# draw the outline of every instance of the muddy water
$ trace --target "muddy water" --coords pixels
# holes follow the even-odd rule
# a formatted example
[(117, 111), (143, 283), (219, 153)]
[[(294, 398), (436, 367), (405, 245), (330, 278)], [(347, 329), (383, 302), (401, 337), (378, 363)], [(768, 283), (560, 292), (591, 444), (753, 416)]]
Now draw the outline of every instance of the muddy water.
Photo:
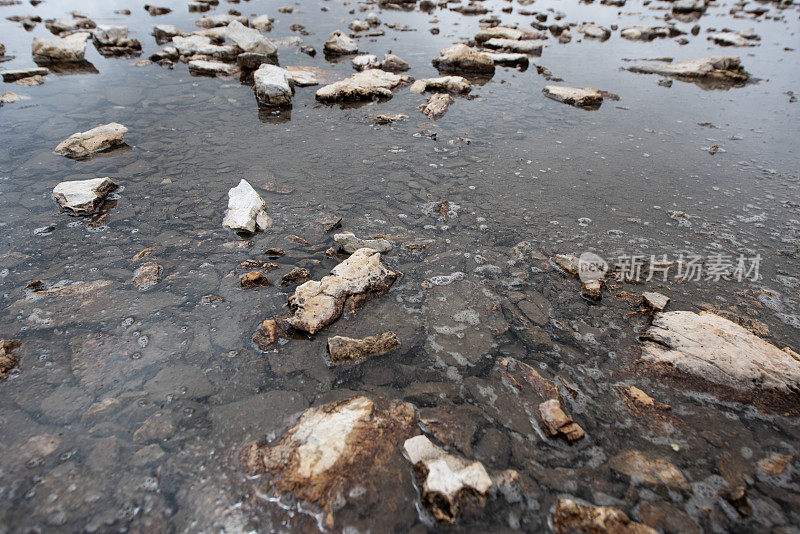
[[(311, 88), (297, 88), (291, 110), (259, 109), (250, 86), (238, 80), (192, 77), (185, 67), (135, 66), (136, 59), (107, 59), (86, 48), (94, 73), (50, 75), (41, 87), (0, 87), (31, 98), (0, 109), (0, 207), (2, 211), (0, 337), (22, 339), (19, 368), (0, 387), (0, 532), (315, 530), (316, 519), (250, 498), (236, 457), (239, 447), (262, 437), (275, 438), (306, 407), (363, 393), (407, 400), (419, 408), (472, 406), (461, 422), (470, 438), (456, 450), (493, 468), (519, 470), (526, 490), (493, 501), (482, 515), (459, 522), (456, 529), (545, 530), (555, 497), (569, 495), (600, 505), (613, 505), (666, 531), (794, 530), (800, 522), (800, 481), (796, 458), (780, 476), (768, 477), (755, 464), (772, 453), (796, 453), (800, 437), (798, 422), (643, 375), (631, 364), (646, 317), (618, 294), (654, 290), (672, 297), (671, 309), (715, 310), (748, 325), (780, 347), (800, 347), (798, 111), (787, 92), (798, 88), (798, 17), (797, 7), (778, 10), (773, 2), (767, 17), (732, 18), (730, 0), (709, 8), (684, 46), (669, 38), (646, 42), (579, 39), (563, 45), (550, 37), (538, 62), (575, 87), (594, 86), (621, 96), (590, 111), (547, 100), (540, 91), (548, 83), (533, 66), (527, 70), (500, 68), (434, 123), (415, 109), (424, 99), (400, 87), (391, 100), (359, 106), (319, 105)], [(389, 292), (317, 335), (262, 354), (250, 339), (263, 318), (282, 313), (294, 287), (276, 284), (294, 266), (306, 267), (317, 280), (337, 263), (323, 254), (334, 242), (316, 221), (327, 214), (343, 217), (342, 228), (362, 236), (381, 234), (396, 238), (386, 262), (404, 275)], [(624, 255), (762, 257), (758, 280), (650, 281), (612, 284), (599, 305), (581, 299), (578, 283), (556, 271), (546, 259), (554, 254), (593, 251), (609, 260)], [(562, 384), (562, 395), (587, 437), (575, 446), (524, 433), (506, 416), (520, 408), (497, 397), (490, 369), (500, 355), (521, 359)], [(415, 28), (358, 40), (360, 50), (381, 55), (390, 50), (410, 63), (415, 78), (436, 75), (429, 61), (444, 47), (475, 34), (480, 19), (437, 8), (431, 12), (375, 9), (383, 21)], [(320, 52), (311, 59), (294, 43), (281, 40), (280, 64), (318, 67), (333, 81), (353, 72), (348, 60), (328, 62), (321, 53), (326, 35), (360, 15), (352, 2), (297, 3), (295, 14), (278, 14), (279, 2), (256, 1), (221, 4), (210, 13), (268, 14), (276, 20), (270, 38), (291, 39), (290, 24), (302, 24), (315, 35), (300, 37)], [(681, 61), (717, 54), (738, 54), (757, 82), (718, 88), (675, 80), (670, 88), (657, 84), (661, 77), (623, 72), (624, 58), (672, 57)], [(570, 2), (483, 2), (505, 23), (529, 27), (532, 18), (518, 11), (561, 9), (569, 22), (593, 21), (602, 25), (659, 24), (670, 4), (630, 1), (622, 8)], [(181, 1), (164, 1), (174, 12), (154, 18), (133, 2), (81, 2), (79, 8), (99, 23), (128, 25), (144, 45), (143, 59), (158, 49), (149, 31), (157, 22), (192, 31), (195, 18)], [(385, 506), (348, 515), (339, 528), (421, 530), (434, 527), (428, 514), (414, 506), (415, 488), (385, 487)], [(264, 196), (274, 225), (247, 240), (222, 229), (228, 190), (244, 177)], [(122, 186), (92, 219), (60, 214), (50, 191), (61, 180), (109, 176)], [(397, 332), (402, 348), (359, 365), (331, 369), (325, 362), (325, 340), (330, 334), (359, 337), (387, 330)], [(657, 453), (681, 469), (690, 486), (678, 489), (632, 481), (609, 467), (609, 460), (629, 448)], [(80, 162), (57, 156), (52, 147), (72, 133), (115, 120), (127, 126), (126, 146)], [(285, 248), (270, 287), (246, 292), (239, 287), (240, 261), (265, 258), (268, 247)], [(30, 39), (50, 35), (41, 23), (28, 33), (17, 23), (1, 20), (0, 40), (14, 57), (3, 68), (30, 66)], [(637, 385), (673, 410), (665, 421), (636, 416), (621, 402), (615, 384)], [(707, 28), (753, 29), (762, 37), (758, 47), (722, 49), (705, 40)], [(488, 302), (507, 312), (522, 300), (538, 303), (543, 338), (534, 340)], [(68, 17), (73, 3), (53, 1), (0, 7), (0, 16)], [(142, 292), (131, 281), (143, 248), (163, 267), (162, 282)], [(78, 282), (109, 281), (85, 295), (42, 297), (25, 286), (38, 279), (46, 290)], [(746, 519), (717, 495), (720, 489), (744, 484), (753, 512)], [(374, 127), (367, 115), (404, 113), (407, 121)], [(402, 242), (431, 240), (424, 250), (408, 250)], [(491, 328), (504, 319), (513, 324), (497, 337)]]

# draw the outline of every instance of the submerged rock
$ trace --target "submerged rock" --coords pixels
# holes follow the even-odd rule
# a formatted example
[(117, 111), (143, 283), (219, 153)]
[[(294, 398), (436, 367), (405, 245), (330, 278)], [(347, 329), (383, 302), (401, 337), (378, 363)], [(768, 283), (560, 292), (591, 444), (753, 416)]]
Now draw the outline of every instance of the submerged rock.
[[(780, 410), (795, 414), (800, 413), (798, 394), (800, 390), (800, 362), (787, 353), (735, 323), (710, 312), (697, 313), (686, 311), (675, 311), (656, 314), (651, 325), (644, 333), (641, 360), (664, 374), (693, 377), (713, 386), (720, 386), (732, 392), (732, 397), (771, 410)], [(699, 382), (681, 381), (688, 386), (699, 386)]]
[(86, 44), (91, 35), (85, 32), (74, 33), (62, 38), (50, 39), (34, 38), (32, 48), (33, 56), (35, 60), (50, 62), (79, 62), (84, 60)]
[(161, 280), (162, 267), (154, 261), (148, 261), (139, 266), (135, 272), (133, 282), (140, 291), (145, 291), (158, 284)]
[(227, 25), (226, 34), (227, 38), (237, 44), (244, 52), (251, 53), (261, 54), (277, 60), (278, 52), (277, 46), (269, 39), (263, 35), (256, 29), (252, 29), (247, 27), (238, 20), (233, 20)]
[(409, 76), (392, 73), (377, 69), (369, 69), (353, 75), (349, 78), (324, 86), (316, 91), (316, 98), (325, 102), (371, 100), (375, 98), (392, 98), (392, 89), (400, 85), (412, 81)]
[(20, 340), (8, 340), (2, 339), (0, 342), (0, 380), (7, 378), (9, 372), (18, 364), (19, 358), (14, 353), (21, 343)]
[(106, 177), (86, 180), (71, 181), (59, 183), (53, 190), (54, 197), (60, 206), (75, 213), (86, 214), (92, 213), (101, 205), (107, 194), (119, 186)]
[(13, 69), (0, 71), (0, 75), (2, 75), (3, 82), (8, 83), (35, 76), (45, 76), (50, 74), (50, 70), (44, 67), (30, 67), (32, 68)]
[(368, 248), (363, 248), (356, 251), (348, 258), (334, 268), (329, 276), (323, 277), (321, 281), (309, 281), (296, 288), (293, 296), (289, 298), (289, 304), (293, 314), (285, 321), (293, 328), (313, 334), (336, 320), (344, 310), (346, 300), (350, 297), (358, 296), (362, 299), (372, 293), (381, 293), (386, 291), (400, 274), (387, 268), (379, 252)]
[(188, 68), (189, 72), (196, 75), (213, 76), (232, 76), (239, 72), (237, 65), (211, 60), (202, 60), (197, 59), (188, 61)]
[(657, 534), (657, 531), (643, 524), (633, 521), (623, 512), (616, 508), (608, 506), (596, 506), (580, 504), (573, 499), (565, 498), (558, 498), (553, 514), (553, 528), (557, 534), (564, 534), (576, 532), (581, 532), (589, 534)]
[(491, 57), (486, 54), (473, 49), (463, 44), (456, 44), (440, 51), (439, 57), (433, 60), (434, 67), (441, 71), (468, 72), (494, 74), (495, 64)]
[(602, 40), (607, 40), (611, 34), (610, 30), (601, 27), (593, 24), (583, 25), (577, 27), (577, 32), (582, 34), (590, 38)]
[(736, 81), (745, 81), (750, 77), (741, 65), (740, 57), (730, 56), (713, 56), (696, 60), (679, 63), (656, 62), (628, 67), (627, 70), (638, 73), (653, 74), (691, 78), (715, 78)]
[(275, 65), (267, 64), (263, 64), (254, 72), (254, 90), (258, 101), (262, 104), (269, 106), (285, 106), (290, 104), (293, 96), (293, 89), (292, 87), (293, 79), (290, 73), (286, 70)]
[(491, 49), (517, 53), (532, 54), (541, 54), (543, 47), (543, 43), (530, 40), (517, 40), (498, 38), (493, 38), (484, 42), (483, 46)]
[(0, 97), (0, 107), (4, 104), (8, 104), (15, 103), (28, 98), (28, 97), (24, 96), (11, 92), (4, 92)]
[(375, 336), (369, 336), (362, 339), (357, 339), (341, 336), (335, 336), (327, 339), (327, 349), (332, 363), (351, 362), (360, 360), (371, 355), (382, 355), (401, 345), (396, 335), (392, 332), (385, 332)]
[(352, 233), (346, 232), (333, 235), (333, 238), (342, 250), (348, 253), (353, 253), (357, 250), (363, 248), (370, 248), (382, 253), (390, 251), (393, 247), (391, 242), (385, 239), (362, 239), (357, 237)]
[(627, 450), (609, 459), (609, 465), (613, 470), (630, 478), (632, 482), (653, 485), (663, 484), (673, 489), (689, 490), (690, 486), (683, 475), (672, 463), (661, 457), (635, 450)]
[(568, 104), (580, 107), (598, 106), (603, 102), (603, 96), (601, 91), (595, 88), (575, 88), (563, 86), (548, 85), (543, 88), (542, 92), (549, 98)]
[(247, 181), (242, 179), (237, 186), (229, 190), (228, 197), (228, 207), (223, 222), (223, 226), (237, 232), (254, 233), (257, 228), (264, 230), (271, 225), (271, 221), (265, 210), (266, 203)]
[(68, 138), (57, 145), (54, 152), (69, 157), (85, 157), (94, 152), (107, 149), (123, 143), (124, 136), (128, 129), (120, 123), (111, 123), (96, 127), (87, 131), (75, 133)]
[(448, 108), (455, 100), (449, 93), (436, 93), (428, 98), (427, 102), (419, 106), (420, 111), (428, 117), (433, 119), (441, 117), (446, 112)]
[(471, 91), (472, 85), (466, 78), (459, 76), (444, 76), (444, 77), (417, 79), (411, 86), (409, 91), (420, 94), (426, 91), (444, 91), (458, 93), (467, 93)]
[(357, 53), (358, 51), (358, 46), (356, 42), (340, 30), (333, 31), (328, 39), (324, 44), (323, 51), (329, 55), (343, 55)]

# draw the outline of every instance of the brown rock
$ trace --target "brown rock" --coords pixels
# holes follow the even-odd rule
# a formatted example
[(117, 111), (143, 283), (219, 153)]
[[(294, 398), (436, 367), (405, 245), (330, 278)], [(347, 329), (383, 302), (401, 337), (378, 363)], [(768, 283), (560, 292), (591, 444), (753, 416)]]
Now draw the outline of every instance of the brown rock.
[(788, 464), (794, 457), (794, 455), (788, 454), (781, 454), (775, 453), (757, 462), (759, 467), (767, 476), (777, 476), (784, 472)]
[(682, 474), (672, 463), (661, 457), (646, 454), (637, 450), (626, 450), (610, 459), (609, 464), (613, 470), (629, 477), (634, 481), (642, 482), (646, 484), (655, 485), (663, 484), (674, 489), (689, 490), (690, 486)]
[(159, 283), (161, 280), (162, 267), (154, 261), (149, 261), (144, 263), (136, 270), (133, 281), (140, 291), (144, 291)]
[(8, 376), (8, 372), (12, 370), (17, 365), (19, 360), (18, 356), (14, 355), (13, 353), (20, 344), (20, 340), (0, 340), (0, 379), (4, 379)]
[(248, 289), (261, 286), (270, 286), (271, 284), (265, 275), (259, 271), (251, 271), (242, 275), (240, 280), (240, 284), (243, 289)]
[(275, 319), (265, 319), (254, 336), (253, 340), (262, 351), (266, 351), (281, 338), (286, 335), (284, 330), (279, 325)]
[(642, 501), (639, 505), (639, 518), (643, 523), (661, 531), (667, 534), (700, 534), (700, 529), (695, 521), (691, 519), (688, 515), (676, 507), (665, 501)]
[(361, 339), (357, 339), (341, 336), (335, 336), (328, 339), (327, 346), (328, 352), (333, 363), (347, 362), (357, 361), (374, 354), (381, 355), (385, 354), (401, 344), (393, 332), (385, 332), (375, 336), (371, 336)]
[(283, 276), (280, 281), (281, 285), (284, 285), (292, 283), (297, 283), (302, 282), (310, 278), (310, 272), (304, 268), (294, 267), (291, 271)]
[(622, 511), (614, 507), (602, 506), (583, 505), (569, 498), (560, 498), (556, 502), (553, 518), (553, 526), (556, 534), (565, 534), (575, 532), (582, 532), (592, 534), (658, 534), (655, 530), (645, 525), (633, 521)]

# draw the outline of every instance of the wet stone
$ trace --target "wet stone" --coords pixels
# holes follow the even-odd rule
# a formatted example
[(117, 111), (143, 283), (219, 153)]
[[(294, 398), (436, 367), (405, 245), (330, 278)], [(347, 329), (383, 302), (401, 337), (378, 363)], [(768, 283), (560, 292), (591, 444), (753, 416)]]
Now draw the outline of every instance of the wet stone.
[(650, 485), (656, 485), (663, 484), (673, 489), (686, 490), (691, 489), (683, 474), (673, 464), (661, 457), (636, 450), (627, 450), (611, 458), (609, 464), (613, 470), (630, 478), (633, 483), (642, 483)]
[(438, 70), (443, 71), (493, 74), (495, 69), (495, 64), (489, 55), (478, 51), (463, 44), (457, 44), (439, 52), (439, 57), (433, 60), (433, 64)]
[(362, 339), (357, 339), (341, 336), (336, 336), (328, 338), (327, 343), (327, 349), (332, 363), (353, 362), (361, 360), (372, 355), (383, 355), (401, 345), (396, 335), (392, 332), (385, 332), (378, 335), (366, 337)]
[(8, 374), (18, 363), (19, 359), (15, 352), (20, 344), (20, 340), (4, 340), (0, 340), (0, 380), (7, 378)]
[(72, 135), (68, 138), (57, 145), (55, 152), (65, 156), (77, 158), (85, 157), (94, 152), (107, 149), (123, 143), (124, 137), (128, 130), (125, 126), (113, 122), (108, 124), (93, 128), (84, 132), (79, 132)]
[(89, 214), (94, 212), (103, 202), (107, 194), (119, 187), (107, 177), (87, 180), (80, 180), (76, 181), (62, 182), (53, 189), (53, 195), (58, 203), (62, 208), (78, 214)]
[(597, 88), (577, 88), (549, 85), (544, 87), (542, 92), (549, 98), (572, 105), (581, 107), (588, 106), (596, 106), (602, 103), (603, 99), (602, 93)]
[(421, 112), (430, 118), (435, 119), (443, 116), (451, 104), (455, 102), (453, 96), (447, 93), (438, 93), (429, 97), (426, 103), (419, 106)]
[(332, 55), (344, 55), (356, 53), (358, 50), (358, 46), (356, 42), (341, 31), (337, 30), (332, 33), (327, 41), (325, 42), (323, 47), (325, 54)]
[(393, 247), (391, 242), (385, 239), (364, 239), (356, 237), (353, 233), (340, 233), (333, 236), (334, 240), (344, 252), (352, 254), (357, 250), (361, 248), (369, 248), (377, 251), (383, 253), (389, 252)]
[(556, 534), (566, 534), (571, 532), (629, 534), (657, 534), (657, 531), (643, 524), (633, 521), (623, 512), (617, 508), (606, 506), (594, 506), (580, 503), (570, 498), (559, 498), (556, 503), (553, 515), (553, 526)]
[(152, 261), (148, 261), (139, 266), (135, 272), (133, 282), (140, 291), (145, 291), (158, 284), (161, 280), (162, 267), (157, 263)]
[(172, 398), (202, 399), (214, 394), (214, 388), (202, 370), (198, 367), (189, 365), (175, 364), (163, 369), (145, 384), (145, 389), (153, 398), (159, 402)]
[(240, 286), (244, 289), (251, 289), (257, 287), (266, 287), (272, 285), (265, 275), (259, 271), (250, 271), (250, 272), (243, 274), (240, 280)]
[(80, 32), (70, 34), (65, 37), (56, 39), (50, 39), (34, 38), (32, 51), (34, 59), (43, 61), (62, 62), (79, 62), (84, 60), (86, 43), (91, 36), (91, 33)]
[(311, 277), (311, 273), (307, 269), (298, 267), (294, 267), (293, 269), (282, 277), (280, 282), (282, 286), (283, 285), (294, 283), (298, 283), (303, 282), (307, 280)]
[(396, 74), (378, 69), (367, 69), (348, 78), (322, 87), (316, 93), (316, 98), (324, 102), (371, 100), (377, 98), (389, 98), (393, 97), (391, 89), (411, 81), (409, 76)]

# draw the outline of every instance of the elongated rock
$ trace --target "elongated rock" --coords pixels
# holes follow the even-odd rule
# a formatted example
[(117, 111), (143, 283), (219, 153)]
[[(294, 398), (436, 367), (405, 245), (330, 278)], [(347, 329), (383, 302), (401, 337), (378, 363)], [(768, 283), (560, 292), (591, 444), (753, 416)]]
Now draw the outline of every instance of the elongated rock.
[(223, 226), (237, 232), (254, 233), (258, 227), (263, 230), (270, 226), (271, 220), (265, 211), (266, 203), (247, 181), (242, 179), (237, 186), (229, 190), (228, 197), (228, 207), (223, 220)]
[(434, 78), (427, 78), (416, 80), (411, 86), (409, 91), (420, 94), (426, 91), (444, 91), (458, 93), (467, 93), (471, 91), (472, 85), (467, 79), (461, 76), (445, 76)]
[(491, 49), (517, 53), (532, 54), (541, 54), (543, 47), (543, 43), (531, 40), (517, 40), (497, 38), (493, 38), (484, 42), (483, 46)]
[(349, 78), (322, 87), (316, 91), (316, 98), (325, 102), (371, 100), (375, 98), (392, 98), (392, 89), (404, 83), (408, 83), (412, 80), (409, 76), (392, 73), (377, 69), (369, 69), (355, 74)]
[(425, 104), (419, 106), (420, 111), (430, 118), (435, 119), (441, 117), (455, 100), (449, 93), (437, 93), (430, 96)]
[(233, 60), (241, 51), (237, 45), (214, 45), (210, 37), (199, 35), (191, 35), (186, 37), (176, 36), (172, 38), (172, 43), (181, 55), (188, 56), (199, 55), (206, 56), (210, 56), (216, 59), (229, 60)]
[(497, 27), (485, 28), (477, 32), (474, 37), (475, 41), (479, 44), (482, 44), (492, 39), (497, 39), (518, 40), (522, 39), (524, 35), (522, 31), (518, 29), (499, 26), (495, 26)]
[(247, 17), (229, 14), (217, 14), (213, 15), (207, 15), (202, 17), (196, 21), (196, 25), (202, 28), (210, 28), (214, 27), (227, 26), (233, 21), (237, 21), (244, 25), (248, 25), (248, 21)]
[(331, 362), (336, 363), (351, 361), (357, 361), (374, 354), (382, 355), (401, 345), (396, 335), (392, 332), (385, 332), (375, 336), (369, 336), (362, 339), (356, 339), (343, 336), (335, 336), (328, 339), (327, 343), (327, 347)]
[(593, 534), (607, 533), (612, 534), (657, 534), (657, 531), (643, 524), (633, 521), (623, 512), (616, 508), (608, 506), (594, 506), (586, 504), (581, 504), (572, 499), (566, 498), (561, 498), (556, 501), (556, 505), (553, 514), (553, 528), (557, 534), (564, 534), (578, 532)]
[(656, 27), (641, 25), (634, 25), (623, 29), (619, 32), (621, 37), (630, 40), (641, 40), (648, 41), (657, 38), (661, 38), (668, 37), (670, 31), (665, 27)]
[(603, 40), (607, 40), (610, 36), (611, 32), (607, 29), (593, 24), (587, 25), (582, 25), (577, 28), (578, 33), (584, 34), (587, 37), (595, 39)]
[(293, 96), (293, 79), (288, 71), (275, 65), (267, 64), (263, 64), (254, 72), (254, 90), (258, 101), (262, 104), (270, 106), (285, 106), (290, 104)]
[(70, 181), (59, 183), (53, 190), (53, 195), (60, 206), (75, 213), (84, 214), (88, 214), (92, 213), (101, 205), (107, 194), (117, 188), (118, 186), (107, 177), (86, 180)]
[(488, 55), (473, 49), (463, 44), (456, 44), (448, 48), (441, 50), (438, 57), (433, 60), (433, 64), (439, 71), (464, 72), (468, 72), (493, 74), (495, 69), (495, 63)]
[(188, 68), (190, 72), (197, 75), (214, 76), (232, 76), (239, 72), (239, 68), (235, 65), (218, 61), (198, 60), (191, 60), (188, 64)]
[(84, 60), (86, 44), (87, 40), (91, 37), (90, 33), (84, 32), (74, 33), (62, 38), (50, 39), (34, 38), (32, 47), (32, 51), (34, 59), (42, 61), (63, 62), (78, 62)]
[(713, 78), (726, 79), (734, 81), (745, 81), (750, 77), (741, 65), (740, 57), (730, 56), (713, 56), (696, 60), (678, 63), (656, 62), (628, 67), (627, 70), (638, 73), (653, 74), (691, 78)]
[(2, 75), (3, 82), (8, 83), (14, 82), (14, 81), (35, 76), (45, 76), (51, 73), (48, 68), (42, 67), (30, 67), (32, 68), (27, 68), (7, 70), (0, 71), (0, 75)]
[(96, 127), (84, 132), (79, 132), (72, 135), (68, 138), (57, 145), (54, 152), (69, 157), (85, 157), (92, 153), (100, 150), (104, 150), (123, 143), (124, 136), (128, 129), (120, 123), (111, 123)]
[(568, 104), (580, 107), (587, 106), (595, 106), (601, 104), (603, 100), (603, 95), (597, 88), (575, 88), (562, 86), (548, 85), (543, 88), (542, 93), (549, 98)]
[(130, 37), (128, 28), (123, 26), (118, 26), (100, 25), (92, 32), (94, 43), (100, 53), (105, 56), (135, 55), (141, 53), (142, 47), (141, 42), (137, 39)]

